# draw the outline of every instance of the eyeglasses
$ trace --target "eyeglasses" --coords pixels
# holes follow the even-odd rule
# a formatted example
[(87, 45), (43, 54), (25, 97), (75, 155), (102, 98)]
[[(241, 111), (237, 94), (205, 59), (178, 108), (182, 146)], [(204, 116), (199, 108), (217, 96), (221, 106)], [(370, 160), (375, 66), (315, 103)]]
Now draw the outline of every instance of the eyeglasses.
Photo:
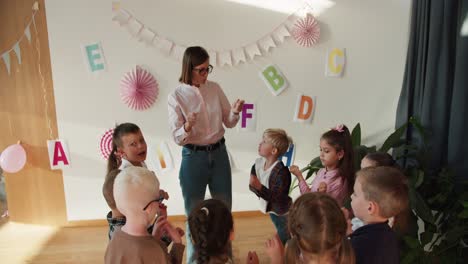
[(143, 209), (144, 210), (146, 210), (149, 206), (151, 203), (156, 202), (160, 203), (164, 200), (164, 196), (160, 196), (160, 197), (149, 202)]
[(211, 73), (213, 69), (213, 67), (214, 66), (210, 65), (206, 68), (195, 68), (192, 70), (196, 72), (201, 75), (202, 75), (206, 73)]

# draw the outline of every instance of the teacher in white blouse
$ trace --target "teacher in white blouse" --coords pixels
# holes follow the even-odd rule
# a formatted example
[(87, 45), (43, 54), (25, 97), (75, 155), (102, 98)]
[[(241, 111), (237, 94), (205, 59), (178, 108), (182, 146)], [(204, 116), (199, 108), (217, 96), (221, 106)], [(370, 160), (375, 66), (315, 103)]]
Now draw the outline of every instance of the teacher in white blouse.
[[(207, 80), (214, 67), (210, 64), (208, 52), (203, 47), (188, 47), (185, 51), (182, 64), (182, 71), (178, 86), (168, 97), (169, 126), (173, 137), (177, 144), (183, 146), (182, 153), (182, 160), (179, 174), (179, 178), (183, 196), (186, 214), (188, 216), (191, 210), (196, 204), (204, 199), (207, 185), (213, 198), (223, 200), (231, 209), (232, 201), (232, 188), (231, 169), (224, 138), (225, 129), (223, 125), (228, 128), (234, 127), (239, 119), (239, 115), (245, 101), (238, 99), (231, 105), (223, 91), (217, 83)], [(190, 261), (193, 253), (189, 231), (187, 227), (187, 260)]]

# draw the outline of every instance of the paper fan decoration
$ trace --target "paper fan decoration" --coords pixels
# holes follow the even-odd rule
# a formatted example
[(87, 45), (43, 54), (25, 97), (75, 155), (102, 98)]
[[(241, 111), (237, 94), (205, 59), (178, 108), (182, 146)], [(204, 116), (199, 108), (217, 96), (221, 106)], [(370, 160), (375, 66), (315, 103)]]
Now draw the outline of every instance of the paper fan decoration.
[(121, 88), (120, 92), (123, 102), (132, 109), (141, 111), (150, 108), (155, 101), (158, 95), (159, 90), (157, 81), (149, 72), (145, 70), (138, 66), (137, 65), (135, 69), (125, 75), (121, 82)]
[(101, 137), (99, 145), (100, 151), (103, 158), (107, 160), (109, 157), (112, 151), (112, 139), (114, 131), (113, 127), (112, 129), (105, 130), (105, 132)]
[(292, 35), (298, 44), (304, 47), (309, 47), (315, 44), (319, 40), (320, 34), (320, 28), (317, 21), (310, 13), (306, 17), (297, 21), (292, 30)]

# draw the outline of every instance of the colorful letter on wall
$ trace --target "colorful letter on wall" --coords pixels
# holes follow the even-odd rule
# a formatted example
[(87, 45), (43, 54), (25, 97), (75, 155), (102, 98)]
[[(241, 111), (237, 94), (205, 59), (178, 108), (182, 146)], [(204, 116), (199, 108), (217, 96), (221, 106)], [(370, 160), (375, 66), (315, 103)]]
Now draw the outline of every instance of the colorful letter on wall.
[(98, 41), (97, 43), (93, 43), (88, 45), (84, 45), (82, 49), (83, 49), (84, 59), (88, 69), (91, 72), (97, 72), (105, 70), (106, 66), (106, 65), (102, 48), (102, 46)]
[(240, 114), (240, 121), (238, 126), (239, 130), (244, 131), (255, 131), (256, 129), (256, 108), (255, 104), (251, 103), (244, 103), (243, 108)]
[(342, 76), (343, 70), (344, 72), (345, 62), (345, 49), (335, 48), (327, 50), (326, 69), (326, 76), (331, 77), (338, 77)]
[(291, 143), (287, 151), (283, 156), (279, 157), (279, 160), (282, 160), (285, 166), (289, 167), (290, 166), (294, 163), (295, 153), (295, 145)]
[(316, 107), (316, 101), (315, 97), (312, 97), (301, 94), (300, 93), (297, 99), (296, 108), (294, 116), (294, 121), (299, 122), (311, 122), (313, 117), (314, 112)]
[(168, 146), (166, 142), (164, 140), (158, 144), (148, 144), (148, 149), (147, 160), (149, 167), (157, 172), (157, 173), (161, 173), (167, 171), (172, 170), (174, 167), (173, 159)]
[(54, 169), (52, 170), (68, 167), (70, 166), (70, 157), (67, 146), (64, 140), (49, 140), (47, 141), (49, 157), (51, 169)]
[(277, 66), (271, 65), (270, 65), (266, 67), (260, 72), (260, 76), (269, 89), (275, 96), (279, 95), (282, 91), (288, 87), (288, 84), (285, 77), (283, 75)]

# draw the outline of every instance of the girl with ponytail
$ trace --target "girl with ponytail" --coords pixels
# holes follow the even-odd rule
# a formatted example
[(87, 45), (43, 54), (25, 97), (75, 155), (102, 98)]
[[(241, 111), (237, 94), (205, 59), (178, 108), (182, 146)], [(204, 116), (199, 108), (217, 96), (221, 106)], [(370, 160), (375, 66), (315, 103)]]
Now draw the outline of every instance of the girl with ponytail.
[(309, 187), (297, 165), (293, 165), (290, 169), (291, 173), (297, 177), (299, 181), (299, 185), (301, 194), (311, 192), (325, 192), (337, 200), (338, 203), (341, 207), (349, 196), (354, 184), (354, 175), (355, 171), (354, 164), (354, 153), (352, 145), (350, 132), (345, 125), (341, 124), (324, 133), (320, 140), (320, 159), (324, 168), (319, 170), (310, 187)]

